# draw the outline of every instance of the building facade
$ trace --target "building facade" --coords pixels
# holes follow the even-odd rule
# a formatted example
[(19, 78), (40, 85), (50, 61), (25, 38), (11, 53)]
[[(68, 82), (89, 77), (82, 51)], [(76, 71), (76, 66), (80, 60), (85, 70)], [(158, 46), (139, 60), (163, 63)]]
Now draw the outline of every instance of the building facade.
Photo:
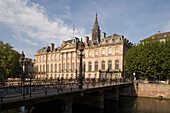
[[(111, 35), (106, 37), (106, 33), (102, 32), (102, 38), (101, 40), (100, 33), (100, 29), (98, 23), (97, 15), (96, 13), (95, 23), (92, 30), (92, 40), (89, 40), (89, 36), (85, 36), (85, 40), (84, 42), (85, 48), (83, 52), (84, 56), (83, 61), (83, 76), (86, 78), (107, 79), (121, 78), (125, 76), (126, 75), (125, 66), (124, 57), (128, 49), (132, 47), (133, 44), (122, 35), (115, 34), (111, 34)], [(37, 53), (35, 56), (35, 64), (37, 71), (36, 78), (43, 79), (47, 78), (48, 79), (52, 78), (53, 79), (64, 77), (62, 78), (67, 79), (76, 79), (79, 75), (79, 55), (80, 53), (78, 49), (78, 45), (80, 41), (77, 37), (73, 37), (72, 39), (67, 41), (63, 41), (62, 45), (58, 48), (54, 48), (54, 44), (51, 44), (50, 48), (49, 46), (43, 48), (37, 51)]]
[(165, 41), (167, 37), (170, 37), (170, 32), (165, 32), (161, 33), (159, 30), (158, 33), (155, 34), (146, 38), (145, 39), (140, 41), (141, 42), (143, 42), (150, 39), (159, 39), (161, 41)]

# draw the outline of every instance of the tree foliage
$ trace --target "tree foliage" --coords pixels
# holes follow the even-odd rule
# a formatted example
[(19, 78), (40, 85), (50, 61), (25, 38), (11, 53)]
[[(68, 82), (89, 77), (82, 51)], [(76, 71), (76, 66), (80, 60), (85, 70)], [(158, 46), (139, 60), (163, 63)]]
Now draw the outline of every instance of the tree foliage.
[(164, 41), (160, 41), (156, 39), (148, 40), (139, 44), (135, 45), (130, 49), (128, 51), (125, 57), (126, 66), (126, 70), (130, 73), (134, 73), (134, 72), (138, 75), (142, 75), (146, 77), (160, 76), (160, 75), (164, 76), (168, 76), (169, 78), (170, 70), (170, 37), (168, 37), (164, 43)]
[(19, 62), (20, 56), (20, 55), (17, 51), (13, 50), (13, 46), (12, 48), (9, 43), (4, 44), (1, 40), (0, 42), (0, 77), (2, 78), (15, 77), (15, 76), (20, 74), (21, 70), (21, 67)]

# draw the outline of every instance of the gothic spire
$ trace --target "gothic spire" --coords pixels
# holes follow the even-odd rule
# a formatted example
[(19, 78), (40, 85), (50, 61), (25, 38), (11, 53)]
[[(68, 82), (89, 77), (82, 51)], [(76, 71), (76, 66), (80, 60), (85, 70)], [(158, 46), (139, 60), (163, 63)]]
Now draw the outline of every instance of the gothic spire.
[(96, 11), (96, 13), (95, 24), (93, 25), (98, 25), (97, 13)]

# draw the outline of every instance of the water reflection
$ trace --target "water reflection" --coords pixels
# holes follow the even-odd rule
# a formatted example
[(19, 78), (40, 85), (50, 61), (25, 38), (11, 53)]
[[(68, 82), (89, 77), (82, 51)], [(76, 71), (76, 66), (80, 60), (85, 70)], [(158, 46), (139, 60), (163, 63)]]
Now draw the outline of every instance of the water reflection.
[[(170, 100), (161, 100), (148, 98), (144, 98), (126, 97), (120, 97), (119, 101), (113, 101), (105, 100), (105, 108), (102, 110), (94, 108), (87, 106), (75, 104), (73, 102), (72, 109), (73, 113), (111, 113), (170, 113)], [(64, 113), (64, 110), (62, 101), (59, 103), (54, 102), (56, 101), (51, 101), (53, 102), (44, 103), (32, 106), (13, 109), (8, 110), (4, 111), (0, 111), (2, 113), (26, 113), (31, 109), (32, 109), (32, 113)]]

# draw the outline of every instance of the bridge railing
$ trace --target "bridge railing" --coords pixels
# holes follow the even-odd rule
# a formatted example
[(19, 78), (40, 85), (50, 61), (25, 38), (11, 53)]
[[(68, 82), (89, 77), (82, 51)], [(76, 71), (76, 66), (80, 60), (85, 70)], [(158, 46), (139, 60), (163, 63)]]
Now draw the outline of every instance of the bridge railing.
[[(43, 80), (27, 79), (23, 81), (19, 80), (14, 80), (12, 81), (8, 80), (4, 81), (3, 85), (0, 86), (0, 102), (5, 102), (3, 101), (17, 98), (23, 99), (28, 98), (32, 98), (32, 96), (36, 96), (47, 95), (53, 93), (57, 93), (57, 94), (65, 92), (75, 91), (82, 90), (82, 89), (79, 89), (80, 83), (77, 81), (71, 82), (73, 81), (68, 81), (62, 80), (64, 81), (52, 80), (53, 79), (47, 80), (48, 79)], [(112, 85), (129, 83), (134, 81), (132, 81), (127, 79), (125, 80), (120, 79), (110, 80), (106, 80), (102, 79), (104, 80), (100, 80), (84, 81), (83, 84), (83, 89), (93, 88), (108, 86)]]

